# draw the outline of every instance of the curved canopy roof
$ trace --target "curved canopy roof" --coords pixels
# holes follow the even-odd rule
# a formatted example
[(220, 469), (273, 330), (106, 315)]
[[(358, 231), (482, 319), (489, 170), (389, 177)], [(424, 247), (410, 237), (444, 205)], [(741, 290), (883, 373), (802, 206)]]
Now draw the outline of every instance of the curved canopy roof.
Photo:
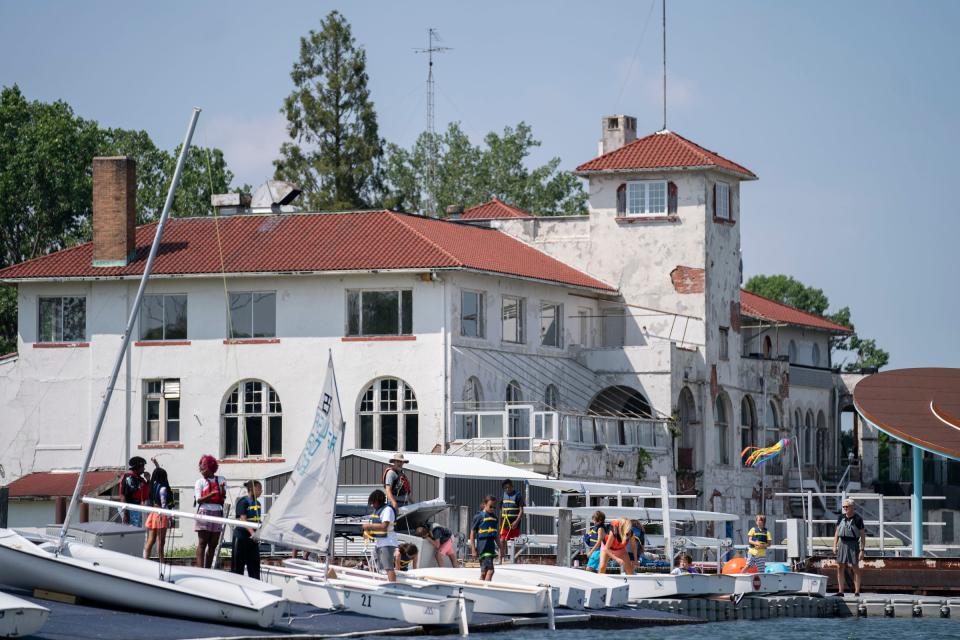
[(915, 368), (888, 371), (872, 375), (858, 383), (854, 391), (854, 405), (859, 414), (871, 425), (893, 437), (906, 443), (949, 458), (960, 460), (960, 368)]

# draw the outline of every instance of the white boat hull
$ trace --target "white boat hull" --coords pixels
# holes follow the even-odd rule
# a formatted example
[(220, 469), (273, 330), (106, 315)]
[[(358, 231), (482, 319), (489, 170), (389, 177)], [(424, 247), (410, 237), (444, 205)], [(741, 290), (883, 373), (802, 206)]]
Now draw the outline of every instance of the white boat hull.
[(730, 595), (735, 592), (736, 582), (732, 576), (705, 574), (648, 574), (644, 573), (631, 576), (619, 575), (620, 579), (627, 583), (630, 593), (629, 597), (631, 601), (665, 598), (708, 597), (719, 595)]
[(40, 630), (47, 620), (50, 612), (44, 607), (0, 591), (0, 637), (4, 638), (13, 637), (21, 637), (31, 635)]
[(454, 598), (429, 594), (414, 594), (409, 591), (380, 585), (375, 586), (335, 579), (299, 577), (297, 581), (303, 598), (307, 603), (321, 609), (340, 609), (373, 617), (396, 620), (415, 625), (458, 625), (463, 619), (468, 624), (473, 614), (473, 602), (465, 598)]
[(206, 570), (177, 571), (163, 566), (166, 575), (160, 579), (161, 566), (155, 562), (70, 541), (66, 542), (61, 554), (57, 556), (49, 543), (39, 546), (8, 529), (0, 529), (0, 565), (4, 568), (3, 582), (10, 585), (30, 589), (38, 588), (71, 595), (116, 606), (121, 603), (130, 608), (164, 615), (269, 628), (280, 622), (286, 608), (285, 600), (269, 592), (277, 588), (241, 576)]
[[(510, 571), (506, 566), (496, 566), (493, 578), (494, 584), (522, 585), (538, 587), (549, 586), (557, 588), (559, 592), (558, 606), (579, 610), (587, 608), (601, 608), (605, 606), (606, 593), (604, 589), (589, 586), (584, 583), (575, 584), (567, 580), (545, 576), (531, 572), (517, 571)], [(413, 570), (407, 573), (417, 577), (427, 576), (450, 577), (461, 579), (478, 579), (479, 573), (478, 569), (462, 568), (431, 568)]]
[(778, 574), (768, 573), (753, 573), (751, 574), (727, 574), (735, 580), (735, 588), (733, 593), (736, 595), (747, 595), (751, 594), (764, 595), (781, 592), (781, 582)]
[(778, 576), (780, 584), (779, 593), (792, 593), (813, 596), (825, 596), (826, 592), (827, 580), (826, 576), (816, 574), (797, 572), (786, 572), (782, 573), (771, 574)]
[(613, 576), (590, 573), (584, 570), (552, 565), (530, 564), (511, 564), (507, 568), (512, 571), (526, 571), (543, 575), (548, 582), (550, 577), (557, 577), (569, 580), (585, 583), (593, 587), (597, 587), (605, 590), (605, 606), (610, 607), (618, 607), (625, 606), (629, 600), (629, 587)]

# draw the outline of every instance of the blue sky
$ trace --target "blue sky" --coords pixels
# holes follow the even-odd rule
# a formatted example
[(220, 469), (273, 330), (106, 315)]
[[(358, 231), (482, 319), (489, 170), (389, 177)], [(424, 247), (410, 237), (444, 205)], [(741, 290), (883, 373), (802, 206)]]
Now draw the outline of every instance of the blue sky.
[[(893, 366), (958, 366), (960, 351), (956, 317), (960, 316), (957, 252), (960, 229), (957, 169), (960, 48), (955, 33), (960, 22), (960, 2), (823, 2), (670, 0), (668, 4), (669, 128), (752, 169), (761, 180), (744, 185), (742, 223), (745, 274), (786, 273), (825, 290), (833, 306), (851, 305), (858, 330), (891, 351)], [(192, 105), (204, 107), (195, 142), (222, 147), (239, 180), (256, 185), (268, 176), (285, 129), (278, 107), (291, 89), (289, 72), (302, 36), (331, 9), (339, 8), (352, 24), (357, 41), (367, 48), (371, 88), (384, 138), (408, 146), (425, 125), (425, 60), (413, 50), (425, 46), (427, 26), (436, 27), (451, 50), (437, 60), (438, 125), (457, 119), (472, 137), (525, 120), (543, 144), (532, 161), (558, 156), (569, 169), (595, 155), (601, 115), (620, 112), (636, 115), (641, 133), (661, 127), (659, 0), (628, 2), (362, 2), (336, 4), (327, 2), (0, 2), (0, 85), (18, 84), (31, 99), (65, 99), (81, 115), (106, 125), (147, 130), (158, 144), (172, 148), (181, 137)]]

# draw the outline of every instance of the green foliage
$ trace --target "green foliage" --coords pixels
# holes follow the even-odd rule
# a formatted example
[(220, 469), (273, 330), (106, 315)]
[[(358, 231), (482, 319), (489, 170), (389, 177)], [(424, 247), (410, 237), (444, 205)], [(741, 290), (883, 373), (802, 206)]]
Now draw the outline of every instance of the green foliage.
[(653, 459), (652, 454), (643, 447), (639, 447), (637, 451), (638, 455), (636, 467), (636, 481), (639, 483), (643, 482), (647, 472), (652, 464)]
[(851, 335), (834, 337), (831, 341), (832, 362), (837, 362), (839, 354), (852, 354), (854, 359), (842, 365), (846, 372), (857, 372), (864, 368), (876, 367), (878, 369), (889, 364), (889, 353), (878, 346), (875, 339), (862, 338), (855, 331), (855, 327), (852, 321), (850, 308), (846, 306), (831, 314), (826, 313), (830, 301), (821, 289), (809, 287), (789, 276), (779, 274), (753, 276), (746, 282), (745, 289), (762, 296), (826, 318), (853, 331)]
[[(531, 127), (522, 121), (515, 127), (505, 127), (502, 134), (491, 132), (485, 136), (483, 145), (473, 145), (458, 123), (451, 123), (445, 132), (432, 136), (428, 133), (422, 133), (410, 150), (388, 144), (385, 163), (386, 194), (383, 202), (387, 207), (433, 214), (444, 211), (447, 205), (474, 206), (496, 197), (514, 206), (538, 215), (572, 215), (586, 213), (586, 195), (579, 180), (571, 173), (557, 170), (561, 159), (555, 158), (531, 170), (525, 165), (530, 152), (541, 144), (533, 137)], [(428, 162), (432, 151), (435, 156), (435, 177), (428, 185)], [(436, 211), (425, 211), (430, 200), (436, 204)]]
[(16, 338), (17, 328), (17, 289), (14, 287), (0, 286), (0, 355), (14, 352), (17, 348)]
[(335, 10), (322, 21), (320, 31), (311, 30), (300, 42), (300, 55), (290, 74), (296, 88), (285, 100), (281, 111), (287, 118), (290, 141), (283, 144), (280, 150), (281, 158), (274, 161), (276, 178), (292, 181), (303, 189), (306, 206), (312, 210), (364, 208), (374, 202), (380, 189), (380, 164), (383, 154), (383, 142), (379, 135), (376, 113), (367, 87), (366, 52), (355, 44), (349, 23)]

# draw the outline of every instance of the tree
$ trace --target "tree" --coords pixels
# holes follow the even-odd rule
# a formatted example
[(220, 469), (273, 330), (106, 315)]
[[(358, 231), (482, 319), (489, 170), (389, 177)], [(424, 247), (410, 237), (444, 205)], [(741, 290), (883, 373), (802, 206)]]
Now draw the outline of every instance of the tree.
[(372, 205), (380, 191), (383, 142), (379, 135), (376, 114), (367, 86), (366, 55), (364, 48), (356, 46), (349, 23), (335, 10), (322, 21), (320, 31), (311, 30), (300, 42), (300, 55), (290, 74), (296, 88), (285, 100), (281, 111), (288, 120), (287, 130), (291, 140), (281, 146), (279, 159), (274, 161), (276, 178), (294, 182), (303, 189), (306, 205), (313, 210), (363, 208)]
[[(541, 215), (564, 215), (586, 213), (586, 195), (579, 180), (569, 172), (557, 171), (561, 159), (555, 158), (531, 170), (525, 165), (530, 151), (541, 143), (533, 137), (531, 127), (522, 121), (515, 127), (505, 127), (502, 134), (491, 132), (484, 137), (484, 147), (473, 145), (457, 123), (451, 123), (445, 132), (434, 137), (424, 132), (409, 151), (393, 144), (388, 146), (385, 165), (386, 191), (384, 202), (388, 207), (423, 212), (431, 189), (438, 210), (432, 213), (442, 212), (447, 205), (473, 206), (496, 197), (517, 207)], [(427, 185), (427, 167), (431, 150), (435, 154), (436, 172), (433, 185)]]
[(864, 368), (880, 368), (889, 363), (889, 353), (879, 347), (874, 339), (863, 338), (858, 335), (852, 322), (850, 309), (846, 306), (831, 314), (826, 314), (830, 301), (821, 289), (809, 287), (789, 276), (779, 275), (757, 275), (750, 278), (744, 288), (751, 292), (813, 314), (822, 316), (853, 331), (850, 335), (837, 336), (831, 339), (832, 362), (838, 360), (837, 354), (848, 353), (854, 355), (854, 361), (844, 363), (844, 371), (856, 372)]

